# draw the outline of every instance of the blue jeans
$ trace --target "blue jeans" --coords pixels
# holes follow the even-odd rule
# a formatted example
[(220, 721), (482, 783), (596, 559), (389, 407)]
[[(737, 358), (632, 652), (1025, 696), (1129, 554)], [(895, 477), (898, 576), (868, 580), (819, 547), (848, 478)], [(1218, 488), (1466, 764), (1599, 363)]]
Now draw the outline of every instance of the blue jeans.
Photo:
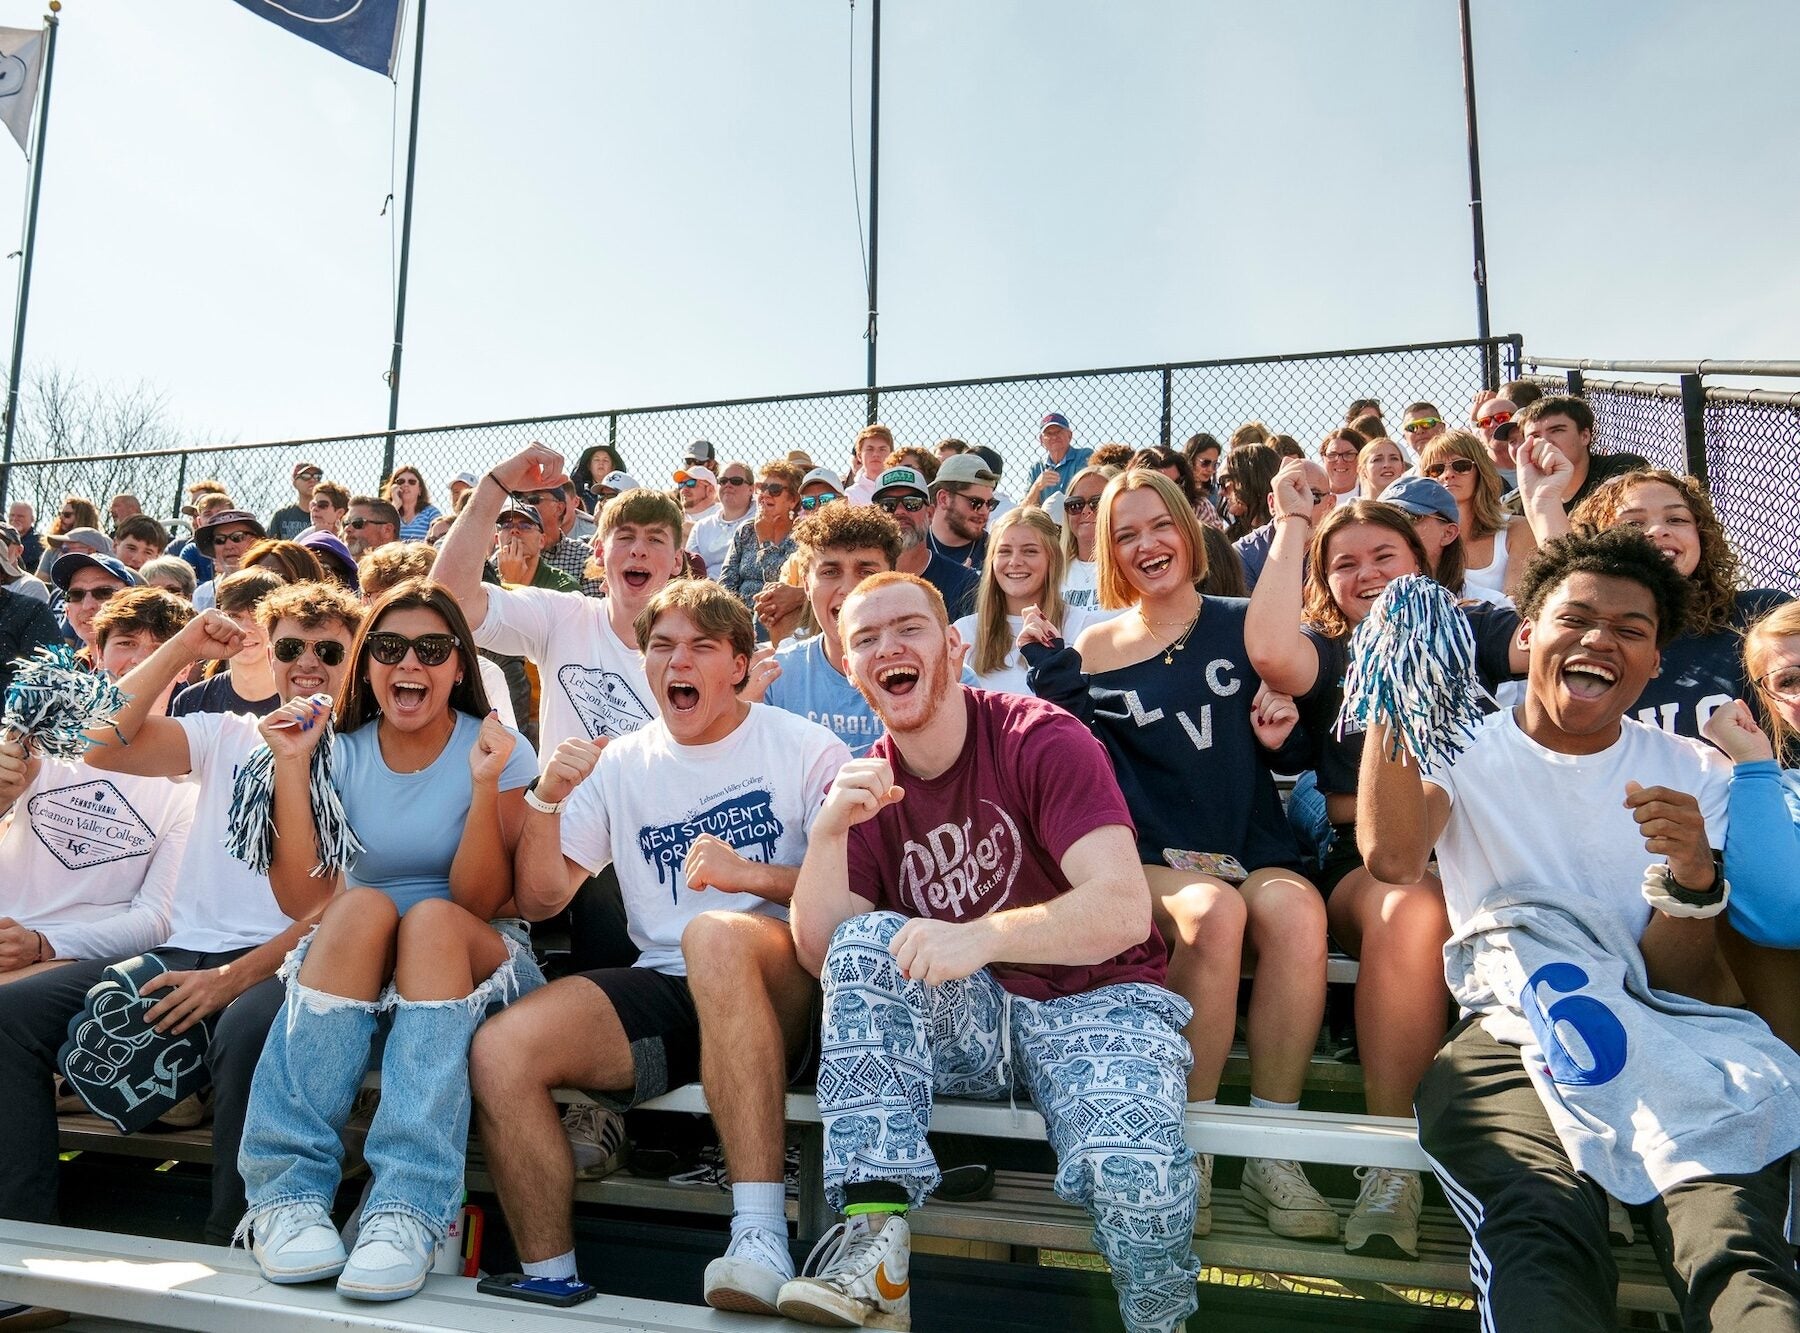
[(407, 1001), (390, 986), (378, 1000), (364, 1001), (327, 994), (299, 984), (298, 971), (313, 937), (301, 941), (282, 966), (288, 992), (257, 1064), (239, 1157), (249, 1211), (246, 1217), (280, 1204), (311, 1201), (329, 1209), (340, 1181), (343, 1150), (341, 1135), (368, 1067), (378, 1030), (384, 1032), (382, 1096), (363, 1150), (374, 1181), (364, 1215), (386, 1210), (405, 1212), (442, 1239), (461, 1206), (471, 1102), (467, 1054), (475, 1030), (488, 1015), (545, 984), (522, 921), (507, 919), (491, 923), (507, 941), (509, 958), (465, 998), (443, 1001)]
[(938, 1184), (939, 1171), (927, 1140), (934, 1093), (991, 1100), (1023, 1085), (1043, 1116), (1058, 1163), (1055, 1192), (1093, 1217), (1095, 1242), (1110, 1264), (1125, 1326), (1134, 1333), (1170, 1333), (1198, 1304), (1192, 1234), (1198, 1188), (1192, 1152), (1184, 1140), (1185, 1081), (1192, 1057), (1180, 1031), (1192, 1014), (1185, 1000), (1154, 984), (1126, 983), (1040, 1002), (1008, 993), (984, 969), (963, 980), (931, 986), (901, 976), (887, 945), (907, 918), (881, 910), (852, 917), (837, 929), (822, 971), (824, 1018), (817, 1095), (826, 1135), (825, 1184), (829, 1201), (842, 1209), (846, 1183), (881, 1181), (902, 1185), (918, 1207)]

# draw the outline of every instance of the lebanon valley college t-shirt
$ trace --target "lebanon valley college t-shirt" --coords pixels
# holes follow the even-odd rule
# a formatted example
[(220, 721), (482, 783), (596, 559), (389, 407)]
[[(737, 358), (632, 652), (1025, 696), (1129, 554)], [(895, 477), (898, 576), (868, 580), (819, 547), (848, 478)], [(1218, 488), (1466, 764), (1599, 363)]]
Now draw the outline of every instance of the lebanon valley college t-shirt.
[[(961, 757), (953, 767), (929, 781), (908, 773), (886, 734), (869, 751), (890, 763), (906, 797), (850, 830), (848, 848), (849, 887), (877, 907), (914, 916), (962, 923), (1001, 910), (1048, 902), (1072, 888), (1059, 863), (1071, 846), (1096, 829), (1116, 825), (1132, 830), (1132, 821), (1104, 748), (1073, 715), (1042, 701), (964, 688), (970, 726)], [(1044, 1000), (1123, 982), (1163, 983), (1167, 952), (1153, 928), (1145, 939), (1105, 963), (1090, 966), (996, 963), (989, 970), (1008, 992)]]

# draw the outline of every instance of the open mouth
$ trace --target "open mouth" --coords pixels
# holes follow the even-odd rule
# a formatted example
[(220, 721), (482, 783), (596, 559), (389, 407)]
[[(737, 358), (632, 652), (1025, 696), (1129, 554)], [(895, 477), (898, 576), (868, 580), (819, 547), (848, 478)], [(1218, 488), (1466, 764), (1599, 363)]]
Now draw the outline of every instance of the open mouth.
[(677, 714), (688, 714), (698, 707), (700, 700), (700, 690), (695, 686), (685, 682), (670, 682), (665, 689), (665, 698), (669, 710)]
[(1661, 554), (1672, 563), (1678, 562), (1681, 555), (1681, 548), (1673, 543), (1656, 542), (1656, 548)]
[(651, 579), (651, 573), (647, 570), (636, 568), (628, 568), (620, 571), (620, 576), (626, 586), (634, 590), (641, 590), (646, 588)]
[(1589, 700), (1602, 696), (1617, 683), (1618, 675), (1613, 669), (1597, 662), (1586, 660), (1579, 660), (1565, 665), (1560, 675), (1564, 688), (1570, 695), (1578, 699)]
[(303, 697), (326, 690), (328, 682), (326, 677), (319, 673), (290, 673), (287, 681), (294, 697)]
[(392, 698), (392, 710), (397, 716), (404, 717), (417, 716), (423, 711), (429, 692), (425, 685), (412, 682), (395, 682), (390, 687), (390, 694)]
[(883, 691), (895, 697), (907, 697), (916, 688), (921, 674), (917, 668), (908, 666), (892, 666), (884, 669), (877, 673), (876, 682)]
[(1159, 576), (1167, 570), (1172, 564), (1172, 556), (1164, 554), (1139, 562), (1138, 567), (1142, 573), (1151, 578)]

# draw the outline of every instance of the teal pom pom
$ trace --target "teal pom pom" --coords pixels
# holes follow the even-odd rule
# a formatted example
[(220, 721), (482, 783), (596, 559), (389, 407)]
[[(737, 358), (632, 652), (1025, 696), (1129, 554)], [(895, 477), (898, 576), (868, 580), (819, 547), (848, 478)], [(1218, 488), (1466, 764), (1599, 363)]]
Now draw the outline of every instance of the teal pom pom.
[(86, 733), (91, 729), (110, 725), (126, 699), (109, 676), (86, 668), (67, 645), (42, 647), (19, 664), (5, 694), (4, 708), (0, 715), (0, 731), (19, 739), (27, 749), (64, 762), (78, 762), (92, 745)]
[(1389, 759), (1410, 751), (1425, 774), (1449, 765), (1466, 747), (1492, 698), (1477, 676), (1473, 631), (1447, 589), (1427, 576), (1409, 575), (1393, 580), (1352, 636), (1341, 711), (1336, 730), (1340, 739), (1347, 730), (1368, 730), (1380, 721), (1390, 724), (1393, 743)]

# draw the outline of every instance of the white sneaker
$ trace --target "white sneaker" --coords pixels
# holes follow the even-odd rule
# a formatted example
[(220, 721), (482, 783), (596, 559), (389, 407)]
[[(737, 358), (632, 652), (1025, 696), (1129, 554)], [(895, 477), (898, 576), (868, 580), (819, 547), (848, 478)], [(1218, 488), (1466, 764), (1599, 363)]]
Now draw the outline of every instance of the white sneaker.
[(1421, 1179), (1418, 1172), (1376, 1167), (1363, 1167), (1355, 1173), (1362, 1183), (1359, 1195), (1344, 1230), (1345, 1248), (1349, 1253), (1389, 1258), (1418, 1259), (1418, 1229), (1422, 1195)]
[(726, 1253), (708, 1265), (703, 1283), (705, 1304), (715, 1309), (774, 1316), (781, 1288), (796, 1276), (785, 1234), (756, 1226), (739, 1232), (733, 1237)]
[(273, 1283), (302, 1283), (336, 1276), (345, 1265), (346, 1255), (343, 1243), (325, 1208), (317, 1203), (298, 1202), (269, 1207), (255, 1214), (249, 1223), (252, 1252), (264, 1276)]
[(623, 1116), (589, 1101), (568, 1105), (562, 1117), (563, 1129), (573, 1153), (577, 1178), (588, 1180), (599, 1179), (615, 1171), (623, 1164), (628, 1147)]
[(907, 1333), (910, 1329), (910, 1231), (903, 1214), (886, 1214), (879, 1232), (870, 1230), (870, 1215), (857, 1216), (837, 1225), (820, 1240), (805, 1264), (806, 1274), (782, 1285), (777, 1303), (780, 1314), (807, 1324), (885, 1329)]
[(1290, 1238), (1336, 1240), (1339, 1234), (1338, 1218), (1330, 1205), (1310, 1183), (1298, 1162), (1288, 1159), (1246, 1159), (1241, 1185), (1241, 1194), (1247, 1210), (1264, 1221), (1275, 1234)]
[(1194, 1229), (1195, 1237), (1207, 1237), (1212, 1229), (1212, 1190), (1214, 1167), (1214, 1155), (1207, 1153), (1197, 1155), (1197, 1194)]
[(384, 1301), (403, 1299), (419, 1291), (435, 1260), (438, 1242), (416, 1218), (397, 1210), (387, 1209), (363, 1217), (355, 1245), (338, 1279), (338, 1294), (354, 1299)]

